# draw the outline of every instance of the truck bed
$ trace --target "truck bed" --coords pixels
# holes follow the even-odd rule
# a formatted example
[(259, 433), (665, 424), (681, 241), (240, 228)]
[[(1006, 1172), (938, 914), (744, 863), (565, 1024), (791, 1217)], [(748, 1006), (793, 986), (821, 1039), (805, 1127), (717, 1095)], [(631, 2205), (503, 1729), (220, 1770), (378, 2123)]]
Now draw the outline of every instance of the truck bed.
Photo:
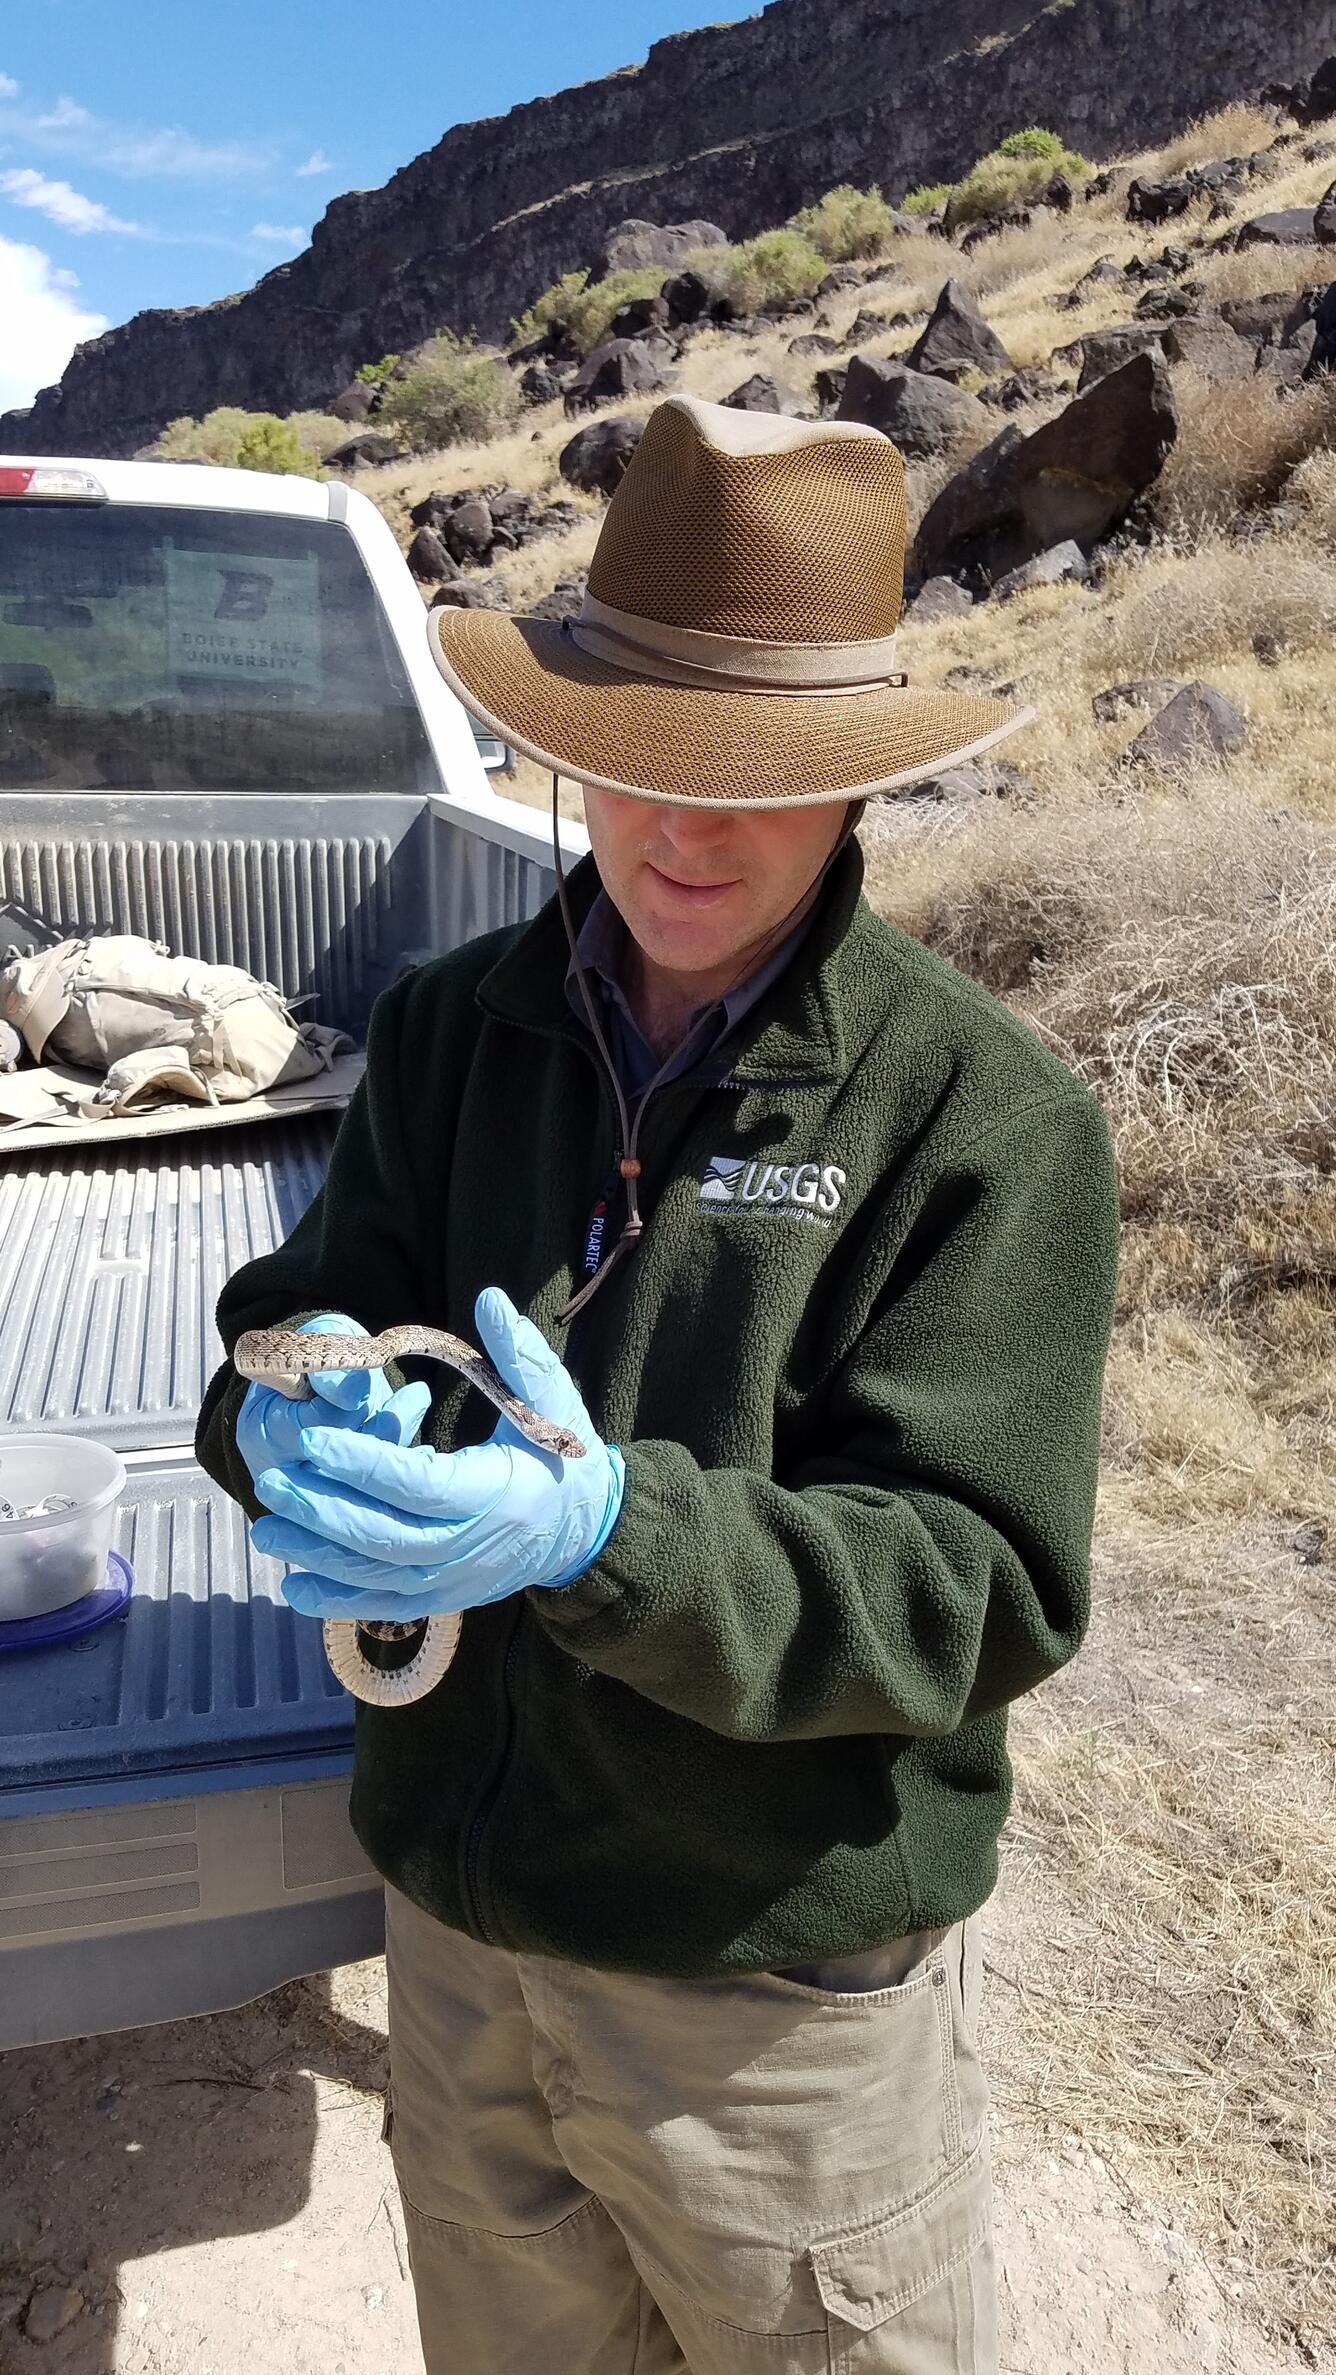
[[(325, 1665), (319, 1627), (286, 1608), (278, 1566), (253, 1554), (242, 1514), (194, 1465), (191, 1448), (201, 1393), (221, 1354), (212, 1317), (224, 1279), (286, 1236), (323, 1179), (337, 1119), (326, 1113), (127, 1143), (23, 1151), (20, 1134), (0, 1137), (0, 1428), (89, 1434), (118, 1448), (131, 1471), (116, 1542), (136, 1570), (130, 1607), (82, 1639), (0, 1657), (0, 2049), (234, 2006), (285, 1980), (381, 1950), (384, 1893), (347, 1824), (354, 1708)], [(274, 792), (260, 800), (19, 793), (0, 797), (0, 888), (67, 932), (96, 926), (166, 938), (175, 948), (247, 966), (362, 1040), (372, 1000), (406, 963), (537, 911), (552, 887), (545, 823), (503, 803), (379, 794), (322, 801)], [(562, 827), (572, 860), (581, 842)]]
[(120, 2027), (237, 2001), (298, 1971), (380, 1949), (381, 1891), (346, 1822), (353, 1708), (324, 1661), (319, 1628), (287, 1609), (278, 1565), (253, 1553), (243, 1513), (196, 1467), (190, 1447), (203, 1386), (222, 1356), (212, 1313), (229, 1272), (282, 1240), (319, 1187), (335, 1131), (330, 1115), (197, 1137), (45, 1155), (0, 1170), (0, 1426), (92, 1435), (121, 1449), (130, 1471), (115, 1540), (136, 1574), (126, 1611), (77, 1640), (0, 1659), (0, 2047), (83, 2031), (93, 1990)]

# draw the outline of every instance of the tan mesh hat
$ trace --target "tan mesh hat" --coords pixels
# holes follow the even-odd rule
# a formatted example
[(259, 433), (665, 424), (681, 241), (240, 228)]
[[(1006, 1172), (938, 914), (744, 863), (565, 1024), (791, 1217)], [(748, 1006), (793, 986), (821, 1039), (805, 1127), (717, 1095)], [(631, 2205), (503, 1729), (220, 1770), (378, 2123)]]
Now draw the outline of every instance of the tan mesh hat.
[(1032, 720), (1035, 711), (971, 694), (912, 687), (896, 666), (895, 640), (902, 604), (907, 521), (902, 455), (881, 432), (851, 423), (809, 423), (728, 409), (683, 396), (668, 399), (653, 414), (603, 522), (580, 618), (560, 623), (440, 606), (428, 618), (430, 646), (444, 677), (470, 711), (520, 751), (564, 777), (653, 801), (755, 809), (856, 799), (904, 786), (981, 752)]

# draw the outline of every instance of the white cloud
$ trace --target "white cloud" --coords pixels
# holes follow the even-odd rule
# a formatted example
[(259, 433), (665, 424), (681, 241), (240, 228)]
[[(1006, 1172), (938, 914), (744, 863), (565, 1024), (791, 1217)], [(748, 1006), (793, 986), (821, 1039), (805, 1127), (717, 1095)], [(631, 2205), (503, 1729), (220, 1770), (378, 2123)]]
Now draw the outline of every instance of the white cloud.
[(203, 141), (178, 126), (154, 127), (102, 119), (67, 94), (48, 107), (16, 106), (20, 86), (8, 76), (0, 76), (1, 127), (11, 140), (17, 136), (40, 154), (58, 156), (134, 178), (160, 177), (214, 181), (233, 180), (274, 168), (278, 161), (276, 148), (237, 140)]
[(85, 309), (72, 297), (73, 275), (53, 271), (49, 258), (37, 248), (0, 238), (0, 318), (5, 324), (5, 338), (0, 344), (0, 410), (29, 404), (40, 388), (58, 381), (77, 344), (100, 333), (109, 326), (106, 317)]
[(265, 222), (258, 222), (253, 225), (251, 234), (253, 238), (290, 247), (300, 247), (308, 237), (305, 230), (297, 226), (281, 226)]
[(333, 170), (333, 163), (322, 148), (317, 148), (303, 164), (295, 168), (296, 178), (326, 174)]
[(43, 131), (59, 131), (91, 125), (94, 119), (89, 111), (66, 96), (62, 96), (57, 102), (55, 108), (39, 115), (36, 120), (36, 129)]
[(112, 233), (134, 236), (149, 236), (142, 226), (115, 217), (106, 207), (73, 189), (68, 182), (48, 179), (29, 167), (0, 172), (0, 192), (17, 204), (40, 212), (56, 225), (75, 234)]

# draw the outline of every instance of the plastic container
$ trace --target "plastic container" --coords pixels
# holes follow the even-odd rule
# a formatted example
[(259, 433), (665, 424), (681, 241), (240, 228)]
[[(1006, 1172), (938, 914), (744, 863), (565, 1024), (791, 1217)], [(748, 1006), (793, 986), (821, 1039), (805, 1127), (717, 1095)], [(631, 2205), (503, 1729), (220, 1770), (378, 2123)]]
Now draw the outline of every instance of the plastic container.
[(0, 1518), (0, 1623), (39, 1616), (78, 1601), (104, 1583), (114, 1528), (116, 1507), (126, 1487), (126, 1470), (118, 1454), (100, 1444), (76, 1437), (27, 1433), (0, 1435), (0, 1500), (21, 1509), (57, 1494), (73, 1496), (75, 1507), (51, 1516)]

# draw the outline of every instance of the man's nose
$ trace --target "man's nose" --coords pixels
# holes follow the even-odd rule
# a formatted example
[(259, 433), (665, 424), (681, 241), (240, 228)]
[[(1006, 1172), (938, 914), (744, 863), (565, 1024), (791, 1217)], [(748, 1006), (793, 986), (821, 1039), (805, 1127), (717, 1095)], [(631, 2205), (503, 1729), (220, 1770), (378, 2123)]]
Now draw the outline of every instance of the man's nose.
[(659, 827), (664, 840), (679, 852), (713, 850), (727, 843), (733, 831), (733, 823), (729, 812), (684, 805), (663, 807), (659, 814)]

